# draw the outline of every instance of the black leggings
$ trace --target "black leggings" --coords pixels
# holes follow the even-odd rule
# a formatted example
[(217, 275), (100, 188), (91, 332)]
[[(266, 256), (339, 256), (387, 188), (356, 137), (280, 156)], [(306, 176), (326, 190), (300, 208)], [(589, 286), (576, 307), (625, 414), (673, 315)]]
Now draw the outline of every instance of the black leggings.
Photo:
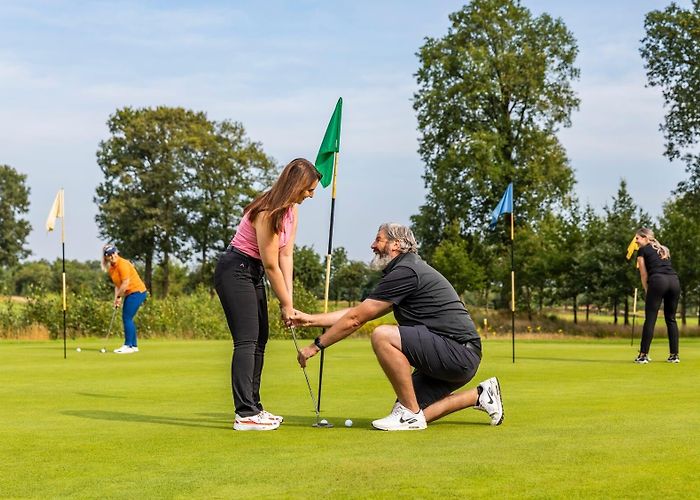
[(680, 285), (677, 275), (661, 274), (652, 274), (648, 279), (645, 307), (645, 319), (642, 332), (640, 352), (648, 354), (651, 344), (658, 313), (662, 300), (664, 304), (664, 316), (668, 332), (669, 348), (671, 354), (679, 354), (679, 334), (675, 316), (680, 294)]
[(233, 340), (233, 352), (231, 364), (231, 381), (235, 410), (238, 415), (246, 417), (258, 414), (263, 408), (260, 399), (260, 388), (265, 349), (269, 334), (269, 328), (266, 297), (264, 283), (264, 269), (261, 261), (232, 248), (220, 255), (214, 275), (215, 288), (222, 304)]

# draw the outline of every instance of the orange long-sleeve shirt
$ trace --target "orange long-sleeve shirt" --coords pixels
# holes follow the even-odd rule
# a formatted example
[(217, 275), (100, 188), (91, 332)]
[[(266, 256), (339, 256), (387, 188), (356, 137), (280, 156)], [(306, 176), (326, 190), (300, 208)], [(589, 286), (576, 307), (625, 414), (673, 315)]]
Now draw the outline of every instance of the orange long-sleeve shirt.
[(108, 268), (108, 273), (112, 281), (116, 287), (120, 287), (127, 278), (129, 281), (127, 288), (124, 292), (124, 296), (137, 292), (145, 292), (147, 289), (145, 285), (139, 276), (135, 268), (131, 262), (119, 256), (118, 255), (116, 261)]

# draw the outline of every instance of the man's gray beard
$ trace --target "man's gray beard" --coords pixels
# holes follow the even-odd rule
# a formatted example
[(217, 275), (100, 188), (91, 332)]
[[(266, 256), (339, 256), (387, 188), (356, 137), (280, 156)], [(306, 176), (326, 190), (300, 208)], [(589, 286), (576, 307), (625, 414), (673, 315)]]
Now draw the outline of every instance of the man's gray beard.
[(381, 254), (375, 254), (372, 260), (369, 265), (370, 269), (377, 271), (383, 270), (389, 263), (392, 259), (391, 255), (387, 253), (383, 255)]

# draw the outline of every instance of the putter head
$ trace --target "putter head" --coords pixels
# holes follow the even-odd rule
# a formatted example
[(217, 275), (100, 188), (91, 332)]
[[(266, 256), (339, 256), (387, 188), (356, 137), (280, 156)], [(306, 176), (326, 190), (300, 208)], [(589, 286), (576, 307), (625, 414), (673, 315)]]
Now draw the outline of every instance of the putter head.
[(313, 425), (312, 423), (312, 427), (321, 428), (330, 428), (335, 427), (331, 423), (325, 420), (326, 419), (319, 421), (317, 418), (317, 420)]

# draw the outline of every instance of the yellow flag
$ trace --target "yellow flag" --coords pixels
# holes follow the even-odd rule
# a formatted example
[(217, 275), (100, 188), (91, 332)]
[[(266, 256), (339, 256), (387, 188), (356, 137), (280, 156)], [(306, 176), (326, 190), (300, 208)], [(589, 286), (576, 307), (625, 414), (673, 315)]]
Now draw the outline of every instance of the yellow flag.
[(64, 194), (63, 189), (60, 189), (57, 194), (54, 201), (46, 221), (46, 228), (48, 232), (53, 231), (56, 222), (56, 218), (61, 217), (59, 218), (64, 218)]
[(626, 259), (629, 260), (632, 256), (634, 252), (635, 251), (639, 249), (639, 247), (636, 241), (636, 234), (628, 246), (627, 250)]

